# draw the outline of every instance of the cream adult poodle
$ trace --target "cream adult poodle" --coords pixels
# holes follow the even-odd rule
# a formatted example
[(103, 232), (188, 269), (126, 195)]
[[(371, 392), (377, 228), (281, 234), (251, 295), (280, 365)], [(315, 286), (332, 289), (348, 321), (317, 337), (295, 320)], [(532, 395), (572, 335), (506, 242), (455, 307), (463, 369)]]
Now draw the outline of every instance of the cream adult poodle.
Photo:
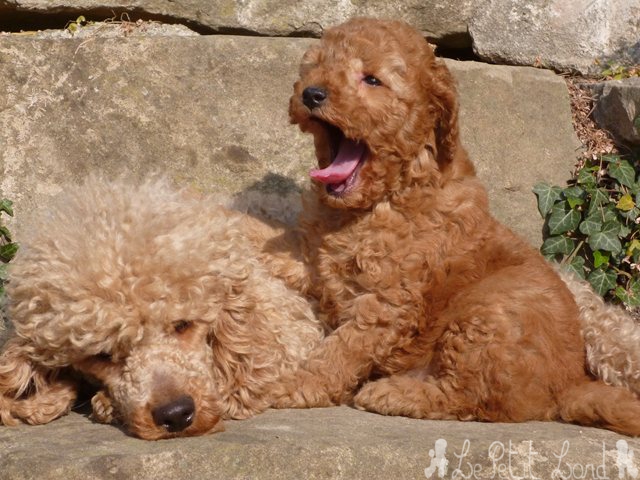
[(324, 332), (307, 301), (269, 274), (257, 259), (250, 226), (260, 224), (256, 220), (221, 208), (212, 198), (198, 198), (173, 189), (164, 181), (149, 181), (137, 187), (124, 182), (109, 183), (95, 180), (68, 192), (32, 226), (12, 267), (8, 292), (10, 299), (9, 313), (14, 329), (0, 357), (0, 423), (11, 426), (21, 420), (31, 424), (45, 424), (68, 412), (76, 399), (80, 377), (94, 381), (100, 390), (92, 399), (94, 417), (101, 422), (119, 421), (130, 433), (145, 439), (197, 435), (222, 429), (220, 419), (248, 417), (269, 407), (271, 387), (283, 373), (290, 372), (322, 338)]

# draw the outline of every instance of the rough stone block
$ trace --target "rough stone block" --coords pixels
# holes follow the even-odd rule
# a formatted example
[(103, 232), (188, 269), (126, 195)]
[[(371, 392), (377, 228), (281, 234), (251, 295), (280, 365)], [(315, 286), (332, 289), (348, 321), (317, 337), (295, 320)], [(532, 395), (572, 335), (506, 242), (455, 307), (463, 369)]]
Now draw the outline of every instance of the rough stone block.
[(596, 97), (594, 112), (594, 117), (599, 126), (612, 134), (618, 143), (629, 145), (640, 145), (640, 77), (635, 77), (622, 80), (614, 80), (590, 85)]
[(520, 0), (491, 0), (483, 2), (475, 12), (469, 24), (469, 32), (473, 39), (474, 49), (481, 58), (496, 63), (504, 63), (514, 65), (538, 65), (563, 71), (577, 71), (583, 73), (598, 74), (607, 62), (622, 63), (640, 63), (640, 2), (636, 0), (532, 0), (524, 2)]
[[(75, 413), (44, 426), (0, 427), (0, 471), (2, 480), (92, 480), (115, 479), (155, 480), (159, 478), (175, 480), (292, 479), (418, 479), (459, 478), (475, 479), (633, 478), (632, 474), (640, 465), (628, 454), (640, 451), (640, 440), (620, 436), (608, 431), (549, 422), (515, 424), (433, 421), (381, 416), (344, 407), (306, 410), (272, 410), (248, 420), (227, 423), (227, 431), (209, 436), (151, 442), (130, 438), (113, 426), (94, 424), (81, 415)], [(444, 477), (436, 468), (426, 472), (434, 463), (437, 440), (444, 448), (442, 457), (449, 461)]]
[[(68, 184), (81, 182), (90, 172), (101, 172), (111, 177), (123, 174), (141, 177), (152, 172), (164, 172), (183, 184), (230, 193), (259, 188), (297, 196), (296, 190), (307, 183), (307, 172), (314, 162), (312, 140), (288, 124), (287, 107), (301, 54), (313, 40), (303, 39), (204, 36), (110, 39), (49, 40), (9, 37), (0, 42), (0, 145), (0, 193), (15, 200), (18, 221)], [(575, 159), (576, 138), (572, 131), (567, 91), (563, 81), (548, 71), (448, 61), (460, 85), (462, 138), (488, 187), (495, 215), (537, 245), (541, 241), (541, 225), (531, 188), (540, 179), (562, 184), (569, 176)]]

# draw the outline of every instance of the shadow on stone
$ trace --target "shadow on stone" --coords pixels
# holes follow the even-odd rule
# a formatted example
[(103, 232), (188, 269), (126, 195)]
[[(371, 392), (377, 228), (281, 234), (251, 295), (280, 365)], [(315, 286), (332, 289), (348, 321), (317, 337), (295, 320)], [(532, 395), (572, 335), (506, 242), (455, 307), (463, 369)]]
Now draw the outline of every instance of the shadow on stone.
[(272, 173), (267, 173), (260, 179), (254, 182), (233, 196), (229, 204), (230, 207), (260, 219), (269, 221), (275, 220), (290, 225), (295, 224), (302, 207), (301, 200), (302, 189), (294, 180), (283, 175)]

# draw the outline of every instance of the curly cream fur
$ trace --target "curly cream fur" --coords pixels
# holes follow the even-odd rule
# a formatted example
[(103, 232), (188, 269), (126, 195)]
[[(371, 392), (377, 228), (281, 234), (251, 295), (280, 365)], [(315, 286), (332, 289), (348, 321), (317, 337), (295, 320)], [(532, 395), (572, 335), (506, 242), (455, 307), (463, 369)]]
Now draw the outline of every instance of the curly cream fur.
[[(35, 222), (28, 238), (21, 239), (22, 249), (12, 268), (9, 287), (10, 317), (16, 329), (0, 357), (0, 421), (7, 426), (22, 420), (29, 423), (46, 423), (67, 412), (75, 399), (76, 387), (72, 371), (98, 380), (104, 387), (93, 400), (95, 418), (104, 421), (119, 420), (140, 437), (151, 439), (172, 436), (201, 434), (219, 428), (219, 418), (244, 418), (269, 407), (269, 388), (284, 372), (292, 371), (324, 334), (307, 301), (270, 275), (257, 259), (253, 244), (273, 232), (267, 225), (225, 209), (208, 198), (201, 198), (172, 189), (164, 181), (149, 181), (137, 187), (122, 181), (111, 183), (93, 179), (81, 187), (73, 188)], [(196, 412), (192, 425), (173, 433), (154, 421), (153, 410), (185, 395), (193, 398)]]
[(580, 310), (580, 316), (582, 331), (585, 341), (588, 366), (594, 375), (611, 385), (626, 387), (640, 395), (640, 350), (638, 346), (640, 342), (640, 326), (622, 307), (605, 303), (602, 298), (594, 292), (588, 282), (579, 279), (572, 274), (558, 268), (558, 272), (572, 293)]

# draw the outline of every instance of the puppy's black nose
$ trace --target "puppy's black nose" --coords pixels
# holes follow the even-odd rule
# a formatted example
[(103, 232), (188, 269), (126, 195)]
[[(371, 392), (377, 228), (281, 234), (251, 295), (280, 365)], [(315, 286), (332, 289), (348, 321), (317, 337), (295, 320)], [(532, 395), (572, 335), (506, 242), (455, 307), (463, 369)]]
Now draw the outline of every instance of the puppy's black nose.
[(160, 406), (152, 410), (153, 421), (157, 426), (165, 428), (169, 432), (179, 432), (184, 430), (192, 424), (195, 416), (195, 406), (192, 396), (185, 395), (166, 404)]
[(304, 105), (308, 107), (311, 111), (312, 110), (319, 107), (323, 104), (327, 97), (327, 92), (323, 88), (315, 87), (308, 87), (304, 89), (302, 96)]

